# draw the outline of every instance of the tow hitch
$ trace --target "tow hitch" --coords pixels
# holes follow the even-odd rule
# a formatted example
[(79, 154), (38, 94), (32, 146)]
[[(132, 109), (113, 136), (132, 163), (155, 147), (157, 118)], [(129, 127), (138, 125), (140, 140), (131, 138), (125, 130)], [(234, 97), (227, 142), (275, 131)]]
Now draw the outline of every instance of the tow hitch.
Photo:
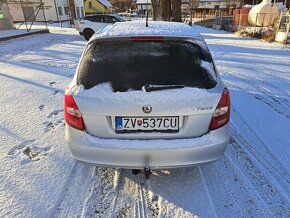
[(151, 174), (152, 174), (152, 170), (148, 167), (145, 167), (144, 170), (145, 179), (149, 179)]
[[(151, 174), (152, 174), (152, 169), (151, 171), (150, 167), (145, 167), (144, 169), (144, 173), (145, 179), (149, 179)], [(132, 169), (131, 171), (133, 175), (137, 175), (141, 173), (141, 170), (139, 169)]]

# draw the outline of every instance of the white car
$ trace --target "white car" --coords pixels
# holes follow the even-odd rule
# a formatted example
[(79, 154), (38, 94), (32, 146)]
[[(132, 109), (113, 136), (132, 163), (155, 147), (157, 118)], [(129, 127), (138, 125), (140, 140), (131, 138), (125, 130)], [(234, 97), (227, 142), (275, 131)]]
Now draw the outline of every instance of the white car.
[(64, 101), (64, 111), (66, 124), (66, 140), (73, 156), (78, 160), (99, 165), (133, 169), (154, 168), (169, 168), (187, 166), (212, 161), (222, 157), (229, 141), (228, 123), (230, 119), (230, 93), (221, 80), (205, 42), (201, 36), (195, 32), (194, 28), (182, 23), (162, 22), (149, 22), (149, 27), (145, 27), (145, 21), (117, 23), (104, 29), (90, 39), (82, 55), (79, 66), (73, 79), (65, 92)]
[(109, 25), (112, 25), (117, 22), (124, 22), (128, 21), (120, 16), (111, 14), (97, 14), (95, 15), (90, 15), (86, 16), (80, 21), (78, 29), (79, 29), (79, 33), (84, 36), (86, 40), (89, 40), (93, 34), (98, 32), (101, 29)]

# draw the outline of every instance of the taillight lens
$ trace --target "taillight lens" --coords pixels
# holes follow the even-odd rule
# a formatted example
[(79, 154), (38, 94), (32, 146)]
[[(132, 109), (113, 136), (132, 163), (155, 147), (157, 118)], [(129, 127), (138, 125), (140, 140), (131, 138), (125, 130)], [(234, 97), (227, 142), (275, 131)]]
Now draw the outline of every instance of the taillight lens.
[(64, 100), (64, 114), (66, 123), (72, 127), (83, 131), (85, 130), (84, 125), (83, 119), (81, 114), (73, 98), (73, 96), (66, 94), (65, 93)]
[(214, 130), (222, 127), (228, 123), (230, 119), (230, 94), (228, 89), (226, 87), (223, 91), (223, 93), (221, 98), (213, 115), (212, 119), (209, 130)]

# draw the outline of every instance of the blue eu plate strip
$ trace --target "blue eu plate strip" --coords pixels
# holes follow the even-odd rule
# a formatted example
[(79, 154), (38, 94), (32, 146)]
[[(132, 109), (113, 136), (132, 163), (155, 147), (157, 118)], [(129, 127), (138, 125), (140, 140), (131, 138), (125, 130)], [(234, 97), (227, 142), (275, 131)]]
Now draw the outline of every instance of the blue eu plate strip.
[(116, 124), (116, 129), (122, 129), (123, 128), (122, 117), (117, 117), (115, 118)]

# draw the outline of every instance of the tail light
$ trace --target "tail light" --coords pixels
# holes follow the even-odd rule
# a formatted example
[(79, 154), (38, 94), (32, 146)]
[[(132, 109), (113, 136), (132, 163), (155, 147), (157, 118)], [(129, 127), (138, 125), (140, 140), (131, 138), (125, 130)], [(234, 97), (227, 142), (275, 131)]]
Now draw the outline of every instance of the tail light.
[(230, 119), (230, 94), (228, 89), (226, 87), (223, 91), (223, 93), (221, 98), (213, 115), (210, 126), (209, 130), (214, 130), (222, 127), (228, 123)]
[(83, 131), (85, 130), (84, 125), (83, 119), (78, 107), (73, 98), (73, 96), (66, 94), (65, 93), (64, 100), (64, 114), (66, 123), (72, 127), (77, 129)]

